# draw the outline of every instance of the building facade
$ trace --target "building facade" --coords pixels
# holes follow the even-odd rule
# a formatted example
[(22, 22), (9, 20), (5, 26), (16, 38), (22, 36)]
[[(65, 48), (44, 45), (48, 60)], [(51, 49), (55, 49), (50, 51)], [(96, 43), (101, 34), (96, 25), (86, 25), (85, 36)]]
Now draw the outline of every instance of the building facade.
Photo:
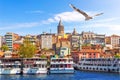
[(88, 49), (83, 49), (80, 51), (75, 51), (71, 52), (72, 57), (75, 63), (77, 63), (80, 59), (87, 58), (100, 58), (102, 54), (102, 52), (98, 50)]
[(12, 50), (13, 52), (13, 33), (9, 32), (5, 34), (5, 40), (6, 44), (11, 52)]
[(120, 36), (116, 35), (110, 35), (112, 36), (107, 36), (105, 39), (105, 44), (107, 45), (111, 45), (111, 49), (114, 48), (120, 48)]
[(28, 39), (34, 46), (36, 44), (37, 36), (30, 35), (26, 35), (25, 38), (26, 39)]
[(65, 47), (61, 47), (60, 50), (60, 56), (63, 57), (70, 55), (71, 55), (70, 50), (70, 48)]
[(71, 50), (77, 50), (77, 51), (81, 49), (82, 40), (81, 35), (76, 32), (75, 27), (71, 36)]
[(2, 36), (0, 36), (0, 49), (2, 46)]
[(105, 35), (103, 34), (96, 34), (92, 32), (82, 32), (81, 36), (82, 34), (83, 43), (88, 44), (101, 45), (105, 45)]
[(52, 49), (52, 34), (41, 34), (41, 49), (45, 49), (44, 48), (48, 49)]
[(116, 35), (112, 35), (111, 38), (111, 44), (113, 48), (118, 47), (120, 47), (120, 36)]

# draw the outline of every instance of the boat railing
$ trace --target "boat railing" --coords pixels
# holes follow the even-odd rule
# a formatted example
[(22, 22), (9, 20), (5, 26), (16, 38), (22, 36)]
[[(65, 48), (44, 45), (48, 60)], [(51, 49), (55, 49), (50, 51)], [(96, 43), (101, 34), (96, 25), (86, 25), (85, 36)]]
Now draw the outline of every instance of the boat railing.
[(47, 61), (35, 61), (35, 64), (47, 64)]
[(7, 68), (4, 68), (4, 70), (10, 70), (14, 68), (9, 67)]
[(73, 65), (73, 61), (51, 61), (52, 65), (54, 63), (72, 63)]

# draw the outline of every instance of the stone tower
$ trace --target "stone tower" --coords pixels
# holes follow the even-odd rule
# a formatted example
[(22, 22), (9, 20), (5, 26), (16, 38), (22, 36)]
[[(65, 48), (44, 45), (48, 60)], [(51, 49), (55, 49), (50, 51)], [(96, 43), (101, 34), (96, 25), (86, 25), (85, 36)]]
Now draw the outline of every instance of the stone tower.
[(57, 27), (58, 31), (58, 35), (64, 35), (64, 27), (61, 21), (61, 18)]
[(75, 27), (72, 34), (75, 35), (77, 34)]

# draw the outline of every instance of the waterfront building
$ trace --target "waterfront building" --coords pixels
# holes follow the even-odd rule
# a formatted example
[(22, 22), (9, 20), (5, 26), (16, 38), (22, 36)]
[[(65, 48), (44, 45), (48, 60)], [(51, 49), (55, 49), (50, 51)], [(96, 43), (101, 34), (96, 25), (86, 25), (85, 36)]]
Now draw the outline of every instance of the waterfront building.
[(76, 51), (81, 50), (81, 48), (82, 40), (81, 35), (76, 32), (75, 27), (74, 30), (71, 36), (71, 49)]
[(64, 38), (59, 38), (58, 42), (56, 44), (57, 49), (58, 48), (62, 47), (66, 47), (70, 48), (71, 47), (70, 40), (67, 38), (62, 37)]
[(56, 50), (56, 46), (57, 40), (57, 34), (52, 34), (52, 42), (53, 50)]
[(45, 49), (44, 48), (48, 49), (52, 49), (53, 45), (52, 47), (52, 34), (46, 34), (48, 33), (44, 34), (41, 34), (41, 49)]
[(95, 40), (94, 44), (96, 45), (100, 45), (104, 46), (105, 44), (105, 35), (103, 34), (96, 34), (95, 36)]
[(71, 47), (70, 40), (67, 38), (59, 38), (58, 42), (56, 44), (56, 53), (59, 54), (60, 53), (60, 49), (61, 47), (65, 47), (70, 48)]
[(27, 35), (23, 38), (26, 39), (32, 43), (34, 45), (36, 45), (36, 38), (37, 40), (36, 36), (28, 35)]
[(77, 63), (80, 59), (87, 58), (100, 58), (103, 53), (101, 50), (87, 49), (83, 49), (79, 51), (72, 51), (71, 54), (74, 62)]
[(63, 34), (65, 35), (58, 35), (57, 38), (56, 46), (57, 48), (64, 47), (69, 47), (70, 49), (70, 36), (72, 35), (68, 34)]
[(52, 49), (42, 49), (40, 53), (40, 57), (47, 57), (49, 60), (51, 56), (55, 55), (55, 51)]
[(71, 53), (70, 48), (65, 47), (61, 47), (60, 50), (60, 54), (58, 54), (62, 57), (68, 56), (72, 54)]
[(5, 34), (5, 38), (6, 44), (11, 52), (12, 50), (13, 52), (13, 33), (9, 32)]
[(105, 41), (106, 45), (112, 45), (112, 48), (120, 48), (120, 36), (116, 35), (112, 35), (107, 37), (106, 36)]
[(2, 36), (0, 36), (0, 49), (2, 46)]
[(20, 36), (18, 34), (14, 33), (13, 34), (13, 41), (19, 40), (20, 38)]
[(12, 58), (12, 52), (10, 51), (5, 51), (4, 54), (4, 58)]
[(94, 43), (95, 35), (94, 33), (89, 31), (90, 32), (83, 32), (81, 33), (83, 41), (85, 44), (89, 44), (90, 42), (90, 44)]
[(88, 31), (90, 32), (82, 32), (81, 35), (82, 35), (83, 43), (88, 44), (101, 45), (103, 45), (104, 47), (105, 43), (105, 35), (101, 34), (96, 34), (92, 32)]

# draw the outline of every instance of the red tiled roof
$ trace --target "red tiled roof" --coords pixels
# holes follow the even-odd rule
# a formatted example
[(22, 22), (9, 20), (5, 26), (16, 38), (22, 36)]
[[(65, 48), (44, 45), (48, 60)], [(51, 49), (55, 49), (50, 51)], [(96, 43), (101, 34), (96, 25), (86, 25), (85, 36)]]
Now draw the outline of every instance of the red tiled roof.
[(20, 44), (14, 43), (13, 45), (13, 49), (15, 49), (15, 50), (19, 48), (20, 46)]
[(88, 53), (91, 52), (95, 53), (100, 52), (99, 50), (87, 49), (83, 49), (79, 52), (84, 52)]

